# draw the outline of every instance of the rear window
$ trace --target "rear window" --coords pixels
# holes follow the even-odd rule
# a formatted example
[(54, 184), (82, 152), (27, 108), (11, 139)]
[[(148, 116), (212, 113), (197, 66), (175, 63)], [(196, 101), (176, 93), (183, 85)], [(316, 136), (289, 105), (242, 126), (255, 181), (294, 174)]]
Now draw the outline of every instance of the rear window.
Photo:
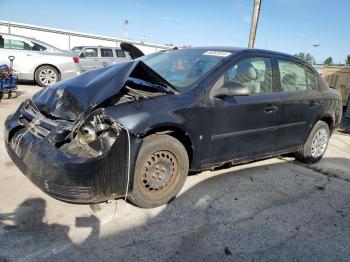
[(112, 49), (101, 48), (100, 51), (101, 49), (101, 57), (113, 57), (113, 53)]
[(115, 52), (116, 52), (116, 56), (119, 57), (126, 57), (126, 55), (124, 51), (119, 49), (116, 49)]

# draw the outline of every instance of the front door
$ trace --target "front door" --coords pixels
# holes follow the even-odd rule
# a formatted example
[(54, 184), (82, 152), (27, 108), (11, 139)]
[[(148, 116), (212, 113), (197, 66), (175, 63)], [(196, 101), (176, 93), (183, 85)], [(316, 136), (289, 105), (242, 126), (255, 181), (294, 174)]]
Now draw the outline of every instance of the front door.
[[(253, 158), (273, 153), (275, 149), (274, 145), (275, 141), (276, 131), (278, 127), (280, 118), (280, 108), (279, 95), (274, 90), (271, 58), (264, 56), (244, 58), (230, 68), (214, 85), (210, 92), (210, 99), (213, 105), (208, 109), (209, 119), (212, 119), (210, 143), (208, 153), (208, 157), (203, 164), (223, 162), (230, 160)], [(216, 90), (229, 81), (238, 82), (249, 87), (251, 94), (247, 96), (220, 97), (220, 98), (215, 97)]]

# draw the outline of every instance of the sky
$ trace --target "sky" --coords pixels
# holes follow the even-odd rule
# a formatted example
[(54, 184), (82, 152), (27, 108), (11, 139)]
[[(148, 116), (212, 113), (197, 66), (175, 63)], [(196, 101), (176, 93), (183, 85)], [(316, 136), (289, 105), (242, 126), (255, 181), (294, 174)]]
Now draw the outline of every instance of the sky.
[[(42, 0), (0, 0), (0, 20), (10, 21), (96, 34), (119, 37), (123, 37), (124, 33), (123, 25), (125, 18), (129, 20), (128, 32), (130, 39), (140, 40), (144, 36), (150, 42), (165, 44), (201, 46), (247, 46), (249, 37), (250, 23), (253, 5), (253, 0), (217, 0), (213, 1), (185, 0), (168, 1), (154, 0), (62, 0), (58, 1)], [(332, 56), (335, 63), (344, 62), (346, 56), (350, 54), (350, 0), (262, 0), (260, 16), (255, 45), (256, 48), (268, 49), (293, 54), (300, 52), (309, 52), (316, 55), (317, 62), (323, 62), (328, 56)], [(321, 45), (315, 49), (312, 45), (316, 43)]]

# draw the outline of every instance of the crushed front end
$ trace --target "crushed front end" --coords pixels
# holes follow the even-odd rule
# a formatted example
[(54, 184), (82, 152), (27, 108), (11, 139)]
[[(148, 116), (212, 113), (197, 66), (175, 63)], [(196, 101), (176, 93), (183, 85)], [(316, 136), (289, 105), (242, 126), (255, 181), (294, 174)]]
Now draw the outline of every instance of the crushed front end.
[(25, 175), (37, 186), (43, 191), (56, 198), (64, 201), (78, 203), (95, 203), (119, 197), (125, 194), (125, 182), (127, 169), (129, 140), (128, 131), (103, 114), (103, 109), (99, 109), (97, 114), (92, 114), (83, 121), (71, 121), (59, 119), (44, 114), (39, 111), (31, 100), (26, 100), (14, 114), (9, 116), (5, 123), (5, 142), (8, 153), (14, 162)]

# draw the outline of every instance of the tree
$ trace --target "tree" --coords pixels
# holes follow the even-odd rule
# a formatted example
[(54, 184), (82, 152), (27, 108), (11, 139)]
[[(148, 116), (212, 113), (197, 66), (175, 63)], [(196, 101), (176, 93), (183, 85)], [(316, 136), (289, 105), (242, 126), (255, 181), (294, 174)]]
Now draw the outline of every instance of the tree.
[(345, 61), (345, 65), (350, 65), (350, 55), (348, 55)]
[(312, 64), (314, 60), (313, 56), (309, 53), (299, 52), (300, 53), (296, 53), (295, 56), (311, 64)]
[(332, 65), (333, 64), (333, 60), (331, 56), (327, 58), (324, 62), (325, 65)]
[(301, 59), (305, 60), (305, 53), (303, 52), (298, 52), (300, 53), (296, 53), (295, 56)]
[(307, 53), (305, 57), (305, 61), (311, 64), (313, 64), (314, 60), (314, 57), (309, 53)]

